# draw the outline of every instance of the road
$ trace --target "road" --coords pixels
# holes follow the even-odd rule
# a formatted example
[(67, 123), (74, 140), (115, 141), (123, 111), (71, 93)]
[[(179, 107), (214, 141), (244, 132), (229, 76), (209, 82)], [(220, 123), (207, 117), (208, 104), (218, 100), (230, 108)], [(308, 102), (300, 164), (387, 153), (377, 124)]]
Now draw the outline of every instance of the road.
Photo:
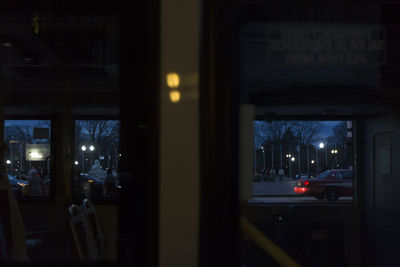
[(283, 196), (281, 197), (255, 197), (249, 200), (248, 203), (251, 204), (272, 204), (277, 203), (281, 204), (298, 203), (339, 203), (341, 204), (352, 203), (353, 199), (352, 197), (340, 197), (338, 201), (334, 202), (329, 202), (326, 200), (317, 200), (316, 198), (312, 197), (307, 197), (301, 196), (289, 197)]

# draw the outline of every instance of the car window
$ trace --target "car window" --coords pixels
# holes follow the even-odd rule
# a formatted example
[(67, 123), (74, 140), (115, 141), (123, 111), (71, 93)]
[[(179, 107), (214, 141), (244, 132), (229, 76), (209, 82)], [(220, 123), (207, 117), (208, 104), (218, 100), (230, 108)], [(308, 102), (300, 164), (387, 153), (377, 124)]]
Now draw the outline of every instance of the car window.
[(353, 171), (346, 171), (348, 172), (343, 172), (343, 179), (350, 180), (352, 180), (353, 177), (352, 172)]
[(316, 179), (325, 179), (329, 177), (330, 173), (329, 171), (326, 171), (322, 173), (317, 176)]

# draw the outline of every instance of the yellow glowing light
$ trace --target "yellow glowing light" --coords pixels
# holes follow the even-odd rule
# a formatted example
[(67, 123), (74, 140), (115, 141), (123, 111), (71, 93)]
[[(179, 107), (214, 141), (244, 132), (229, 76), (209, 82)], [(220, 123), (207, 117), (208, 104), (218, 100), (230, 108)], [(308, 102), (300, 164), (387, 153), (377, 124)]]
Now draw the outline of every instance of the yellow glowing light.
[(94, 181), (90, 179), (88, 181), (89, 183), (93, 183)]
[(171, 102), (174, 102), (175, 103), (180, 101), (181, 95), (179, 91), (177, 90), (171, 90), (169, 94)]
[(169, 73), (168, 75), (167, 73), (166, 79), (168, 87), (173, 88), (177, 88), (179, 86), (180, 82), (180, 78), (178, 74), (176, 73)]

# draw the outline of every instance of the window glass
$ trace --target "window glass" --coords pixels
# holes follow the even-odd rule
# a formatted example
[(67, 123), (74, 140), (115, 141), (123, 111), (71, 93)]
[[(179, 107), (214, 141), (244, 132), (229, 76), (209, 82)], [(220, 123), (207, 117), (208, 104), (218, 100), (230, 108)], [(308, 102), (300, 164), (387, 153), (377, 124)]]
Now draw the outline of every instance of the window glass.
[(351, 203), (353, 199), (353, 184), (333, 183), (337, 170), (341, 170), (337, 179), (352, 179), (353, 151), (352, 125), (351, 121), (267, 121), (256, 120), (253, 125), (255, 134), (254, 145), (254, 164), (253, 197), (249, 202), (264, 203), (271, 203), (276, 202), (281, 203), (290, 202), (303, 203), (340, 202)]
[(119, 129), (120, 123), (116, 120), (75, 120), (75, 142), (74, 177), (73, 190), (76, 198), (103, 199), (117, 199), (121, 188), (119, 177), (119, 163), (121, 155), (119, 148)]
[(354, 179), (353, 178), (353, 174), (350, 170), (350, 172), (343, 172), (343, 179), (350, 180)]
[(6, 145), (5, 156), (8, 179), (14, 194), (17, 198), (46, 198), (50, 196), (51, 178), (51, 120), (5, 120), (4, 139)]

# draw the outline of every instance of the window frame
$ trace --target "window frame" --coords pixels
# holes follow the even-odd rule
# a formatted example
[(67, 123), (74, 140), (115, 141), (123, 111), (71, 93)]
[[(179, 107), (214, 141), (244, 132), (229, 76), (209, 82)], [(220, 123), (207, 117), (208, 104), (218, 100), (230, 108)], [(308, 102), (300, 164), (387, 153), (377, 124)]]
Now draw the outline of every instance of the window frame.
[[(71, 134), (70, 138), (71, 150), (71, 158), (75, 155), (76, 150), (75, 143), (75, 122), (83, 120), (114, 120), (119, 121), (121, 127), (121, 119), (119, 115), (101, 114), (97, 114), (95, 115), (71, 115)], [(75, 194), (73, 189), (74, 185), (73, 180), (74, 182), (74, 165), (72, 164), (71, 168), (70, 189), (69, 187), (71, 198), (73, 203), (80, 203), (85, 198), (81, 198)], [(115, 199), (109, 199), (102, 197), (96, 197), (94, 198), (90, 198), (90, 201), (95, 204), (106, 205), (117, 205), (119, 202), (119, 198)], [(73, 164), (74, 159), (70, 160)], [(120, 139), (121, 137), (121, 131), (120, 134)]]
[(56, 156), (56, 138), (55, 133), (56, 129), (55, 120), (55, 114), (49, 115), (26, 115), (22, 114), (14, 115), (7, 115), (7, 113), (4, 117), (4, 128), (5, 126), (5, 122), (9, 120), (50, 120), (51, 125), (50, 128), (50, 160), (51, 158), (50, 165), (50, 189), (48, 197), (44, 197), (14, 196), (18, 204), (28, 205), (45, 204), (50, 204), (55, 202), (56, 196), (56, 187), (57, 181), (56, 174), (57, 176), (56, 163), (57, 159)]

